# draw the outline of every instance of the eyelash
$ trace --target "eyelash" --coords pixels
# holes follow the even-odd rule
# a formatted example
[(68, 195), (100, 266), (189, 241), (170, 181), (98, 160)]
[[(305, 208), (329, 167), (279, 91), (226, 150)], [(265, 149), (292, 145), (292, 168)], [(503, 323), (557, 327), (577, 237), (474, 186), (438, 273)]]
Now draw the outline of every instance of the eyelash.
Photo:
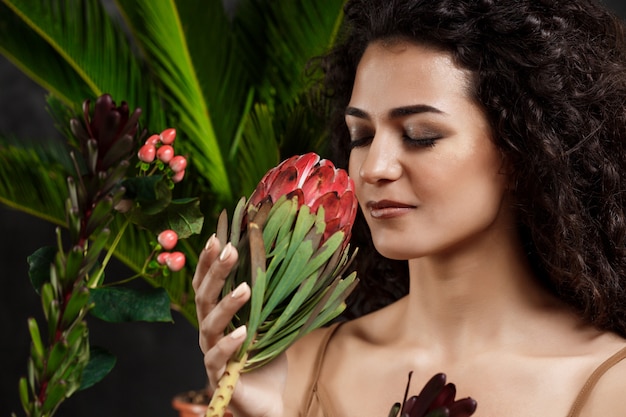
[[(427, 148), (434, 147), (436, 143), (442, 137), (438, 136), (419, 138), (412, 138), (406, 135), (402, 137), (404, 143), (408, 146), (414, 148)], [(349, 147), (350, 150), (361, 147), (367, 146), (372, 140), (374, 136), (368, 136), (361, 138), (357, 139), (350, 142)]]
[(441, 138), (440, 136), (435, 136), (419, 138), (415, 138), (415, 139), (405, 135), (402, 140), (410, 147), (423, 148), (430, 148), (435, 146), (437, 140)]

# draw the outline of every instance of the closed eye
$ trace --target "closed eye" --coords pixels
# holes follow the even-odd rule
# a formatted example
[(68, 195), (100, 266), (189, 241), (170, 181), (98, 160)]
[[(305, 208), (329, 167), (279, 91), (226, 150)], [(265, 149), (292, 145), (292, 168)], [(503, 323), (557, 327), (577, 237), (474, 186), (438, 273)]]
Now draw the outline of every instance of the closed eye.
[(437, 141), (443, 137), (439, 136), (435, 136), (418, 138), (413, 138), (407, 135), (404, 135), (403, 138), (404, 143), (409, 147), (422, 148), (434, 147)]
[(355, 148), (358, 148), (363, 147), (369, 145), (372, 141), (374, 137), (372, 136), (364, 136), (366, 137), (362, 137), (355, 139), (351, 140), (349, 144), (349, 149), (351, 150)]

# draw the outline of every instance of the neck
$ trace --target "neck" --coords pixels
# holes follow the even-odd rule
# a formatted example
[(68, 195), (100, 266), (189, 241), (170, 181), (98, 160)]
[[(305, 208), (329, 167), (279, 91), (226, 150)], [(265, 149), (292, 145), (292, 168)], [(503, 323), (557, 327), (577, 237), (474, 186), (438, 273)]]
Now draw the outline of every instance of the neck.
[(403, 316), (405, 320), (404, 336), (426, 341), (432, 346), (436, 346), (443, 355), (455, 356), (455, 352), (466, 355), (469, 350), (481, 351), (488, 347), (493, 348), (499, 344), (510, 344), (522, 340), (529, 340), (525, 332), (534, 330), (525, 323), (537, 323), (537, 318), (545, 314), (554, 314), (555, 308), (564, 309), (537, 281), (517, 240), (511, 239), (508, 245), (503, 245), (501, 240), (496, 240), (497, 244), (472, 245), (471, 249), (455, 252), (453, 256), (426, 257), (409, 261), (410, 281), (410, 293), (403, 302)]

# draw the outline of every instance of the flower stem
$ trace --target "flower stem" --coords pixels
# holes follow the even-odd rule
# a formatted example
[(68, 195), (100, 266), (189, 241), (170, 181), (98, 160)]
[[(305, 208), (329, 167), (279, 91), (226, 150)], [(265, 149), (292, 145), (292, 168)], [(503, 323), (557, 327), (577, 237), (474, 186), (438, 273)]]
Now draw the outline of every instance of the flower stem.
[(126, 229), (130, 223), (130, 219), (128, 217), (122, 225), (119, 231), (109, 249), (106, 254), (101, 266), (97, 271), (94, 276), (89, 279), (87, 285), (90, 288), (94, 288), (99, 285), (103, 275), (104, 271), (123, 235)]
[(240, 360), (232, 359), (228, 362), (224, 373), (218, 382), (217, 388), (213, 394), (211, 401), (207, 409), (206, 417), (223, 417), (230, 402), (237, 382), (238, 382), (242, 369), (246, 362), (248, 356), (246, 352)]

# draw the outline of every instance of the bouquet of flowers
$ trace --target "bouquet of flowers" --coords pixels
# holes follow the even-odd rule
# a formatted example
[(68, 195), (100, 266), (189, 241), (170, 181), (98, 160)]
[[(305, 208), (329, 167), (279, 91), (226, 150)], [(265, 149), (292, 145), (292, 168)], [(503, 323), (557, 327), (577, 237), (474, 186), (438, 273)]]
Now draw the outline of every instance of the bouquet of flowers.
[(243, 197), (234, 211), (229, 234), (227, 217), (224, 211), (218, 222), (217, 232), (220, 242), (230, 241), (240, 251), (239, 263), (227, 279), (223, 291), (224, 296), (244, 281), (252, 288), (251, 300), (231, 321), (228, 331), (245, 324), (248, 329), (248, 336), (238, 353), (230, 361), (207, 410), (207, 416), (223, 416), (240, 373), (262, 366), (280, 354), (299, 338), (337, 317), (345, 308), (345, 300), (357, 283), (356, 273), (342, 277), (351, 259), (349, 241), (357, 207), (353, 183), (344, 170), (335, 168), (333, 164), (313, 153), (288, 158), (266, 174), (248, 201)]

